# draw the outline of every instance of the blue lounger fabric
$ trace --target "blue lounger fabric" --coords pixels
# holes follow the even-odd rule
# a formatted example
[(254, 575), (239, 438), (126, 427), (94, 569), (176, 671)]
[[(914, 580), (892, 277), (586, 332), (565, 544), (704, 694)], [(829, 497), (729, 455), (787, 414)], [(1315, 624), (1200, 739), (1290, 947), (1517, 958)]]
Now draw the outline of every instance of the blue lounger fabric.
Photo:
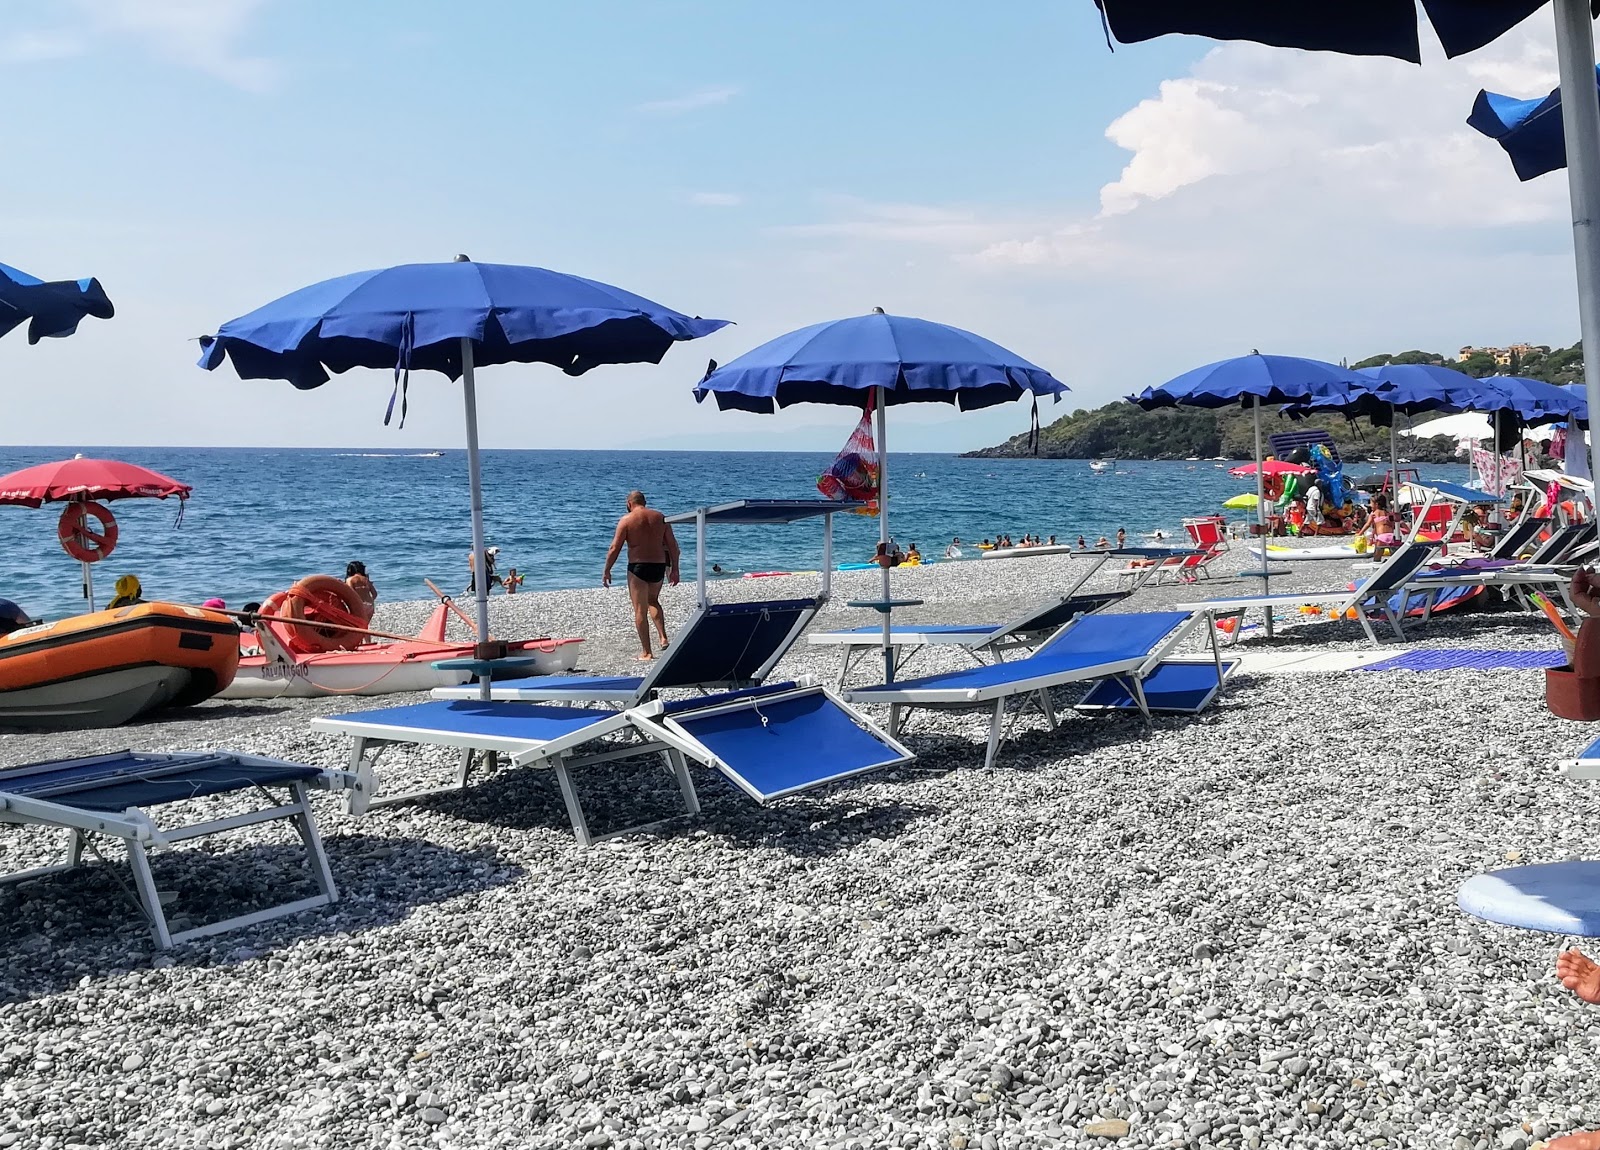
[(710, 751), (745, 784), (745, 789), (761, 802), (902, 761), (904, 757), (859, 725), (827, 696), (818, 692), (764, 703), (754, 692), (744, 706), (712, 714), (685, 713), (678, 721), (682, 729)]
[[(1152, 712), (1197, 714), (1206, 709), (1217, 695), (1221, 682), (1214, 662), (1167, 661), (1158, 665), (1141, 683), (1147, 704)], [(1087, 709), (1118, 709), (1137, 710), (1135, 699), (1125, 683), (1115, 678), (1096, 682), (1078, 706)], [(1224, 676), (1237, 666), (1238, 660), (1224, 661)]]
[(451, 700), (437, 700), (412, 705), (356, 712), (329, 718), (416, 731), (437, 731), (446, 733), (545, 742), (574, 733), (599, 720), (615, 720), (617, 712), (608, 709), (549, 706), (510, 702)]
[(147, 807), (207, 795), (307, 780), (322, 774), (321, 768), (283, 763), (243, 763), (235, 755), (192, 753), (150, 754), (122, 752), (113, 754), (53, 761), (0, 771), (0, 792), (96, 811), (120, 812), (131, 807)]
[(1060, 638), (1024, 659), (854, 689), (849, 694), (855, 699), (869, 699), (874, 693), (901, 692), (920, 688), (943, 689), (975, 689), (1017, 683), (1111, 663), (1135, 660), (1152, 652), (1179, 627), (1191, 621), (1191, 614), (1179, 611), (1084, 616)]
[(1457, 903), (1465, 913), (1497, 923), (1545, 932), (1586, 937), (1600, 936), (1600, 860), (1576, 860), (1503, 869), (1472, 877), (1460, 886)]

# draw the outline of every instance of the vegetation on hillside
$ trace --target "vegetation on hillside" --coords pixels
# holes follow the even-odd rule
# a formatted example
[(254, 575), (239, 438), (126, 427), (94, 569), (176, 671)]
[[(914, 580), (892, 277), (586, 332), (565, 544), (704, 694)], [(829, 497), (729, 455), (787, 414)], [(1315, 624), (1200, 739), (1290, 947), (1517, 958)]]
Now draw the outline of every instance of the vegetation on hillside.
[[(1097, 409), (1078, 409), (1041, 429), (1038, 455), (1051, 458), (1183, 459), (1188, 457), (1242, 459), (1254, 456), (1252, 413), (1246, 408), (1213, 409), (1171, 408), (1146, 412), (1123, 399)], [(1511, 374), (1563, 384), (1582, 381), (1582, 344), (1562, 349), (1534, 348), (1508, 365), (1496, 365), (1488, 354), (1476, 353), (1457, 363), (1439, 354), (1415, 350), (1372, 356), (1350, 366), (1360, 368), (1392, 363), (1439, 363), (1476, 377), (1497, 374)], [(1388, 454), (1388, 431), (1361, 420), (1355, 425), (1338, 414), (1320, 414), (1292, 422), (1275, 408), (1262, 410), (1262, 439), (1276, 431), (1318, 427), (1329, 431), (1345, 459)], [(1441, 437), (1424, 440), (1406, 437), (1400, 453), (1417, 462), (1454, 462), (1456, 441)], [(974, 456), (1017, 457), (1032, 455), (1026, 433), (996, 446), (969, 453)]]

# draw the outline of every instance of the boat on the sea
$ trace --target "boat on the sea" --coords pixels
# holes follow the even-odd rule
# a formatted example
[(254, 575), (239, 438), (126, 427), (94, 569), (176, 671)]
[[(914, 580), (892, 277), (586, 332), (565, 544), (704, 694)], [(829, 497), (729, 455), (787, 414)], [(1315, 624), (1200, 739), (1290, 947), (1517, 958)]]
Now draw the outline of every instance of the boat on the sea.
[(1117, 461), (1114, 459), (1093, 459), (1089, 464), (1091, 471), (1097, 474), (1106, 474), (1110, 473), (1114, 470)]
[[(252, 633), (235, 632), (240, 655), (237, 674), (221, 696), (227, 698), (303, 698), (337, 694), (366, 695), (428, 691), (438, 687), (462, 685), (472, 677), (468, 671), (434, 668), (435, 662), (473, 657), (475, 646), (472, 642), (453, 642), (445, 638), (452, 604), (441, 602), (415, 637), (399, 639), (381, 638), (357, 632), (323, 628), (279, 614), (283, 602), (275, 596), (263, 605), (262, 614), (273, 618), (258, 618)], [(518, 674), (541, 675), (570, 671), (576, 664), (582, 638), (546, 638), (508, 642), (507, 658), (533, 660)]]
[(93, 612), (26, 627), (0, 636), (0, 727), (54, 730), (71, 730), (116, 726), (161, 708), (191, 706), (212, 697), (232, 684), (239, 661), (236, 624), (228, 616), (200, 608), (155, 602)]

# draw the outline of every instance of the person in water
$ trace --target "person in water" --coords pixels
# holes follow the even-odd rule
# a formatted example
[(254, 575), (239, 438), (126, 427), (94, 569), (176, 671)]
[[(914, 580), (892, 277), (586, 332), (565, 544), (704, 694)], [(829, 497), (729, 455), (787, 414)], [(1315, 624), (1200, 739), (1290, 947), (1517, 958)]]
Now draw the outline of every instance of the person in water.
[(919, 564), (923, 561), (920, 552), (915, 542), (912, 542), (909, 547), (905, 555), (905, 562), (913, 564)]
[(1087, 543), (1085, 537), (1081, 534), (1077, 537), (1076, 546), (1078, 550), (1082, 551), (1087, 549)]
[(626, 512), (618, 521), (613, 540), (608, 550), (602, 577), (602, 586), (611, 586), (612, 570), (624, 547), (628, 550), (627, 584), (634, 611), (635, 629), (641, 645), (640, 661), (654, 659), (649, 626), (654, 622), (661, 648), (665, 649), (669, 642), (659, 597), (664, 577), (676, 586), (680, 580), (680, 550), (671, 528), (659, 511), (648, 507), (643, 491), (633, 490), (626, 498)]
[(364, 606), (360, 612), (365, 622), (370, 622), (374, 612), (377, 593), (375, 586), (367, 575), (363, 561), (352, 561), (347, 564), (345, 581)]
[(143, 603), (141, 582), (136, 575), (124, 574), (117, 579), (114, 585), (114, 597), (107, 605), (107, 611)]
[(1106, 549), (1110, 547), (1110, 544), (1106, 536), (1103, 533), (1099, 538), (1096, 544), (1096, 549)]
[(960, 536), (955, 536), (952, 540), (951, 544), (947, 547), (945, 554), (945, 558), (950, 559), (959, 558), (962, 553)]
[(1125, 528), (1119, 527), (1116, 533), (1116, 546), (1120, 549), (1126, 546), (1126, 542), (1127, 534)]
[(504, 579), (504, 588), (507, 595), (515, 594), (525, 580), (524, 576), (518, 572), (515, 567), (510, 567)]
[(11, 600), (0, 598), (0, 637), (31, 625), (33, 622), (21, 608)]

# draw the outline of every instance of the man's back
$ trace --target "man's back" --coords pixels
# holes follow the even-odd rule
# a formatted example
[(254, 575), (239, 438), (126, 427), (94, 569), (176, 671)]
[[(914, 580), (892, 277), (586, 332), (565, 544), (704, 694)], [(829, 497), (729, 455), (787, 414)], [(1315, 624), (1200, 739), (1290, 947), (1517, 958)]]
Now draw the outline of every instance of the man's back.
[(618, 530), (627, 544), (629, 562), (666, 562), (669, 558), (666, 546), (668, 526), (662, 513), (646, 505), (631, 510), (619, 520)]

